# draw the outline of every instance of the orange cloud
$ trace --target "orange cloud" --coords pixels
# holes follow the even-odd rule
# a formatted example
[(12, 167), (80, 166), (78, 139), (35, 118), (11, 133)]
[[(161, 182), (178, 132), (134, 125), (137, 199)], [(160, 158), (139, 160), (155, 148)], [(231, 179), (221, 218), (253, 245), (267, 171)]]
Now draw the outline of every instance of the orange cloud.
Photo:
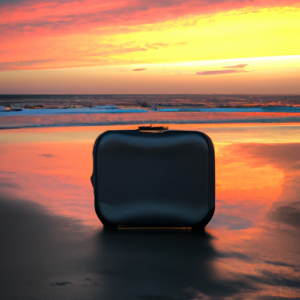
[(44, 63), (47, 63), (52, 61), (51, 59), (45, 60), (41, 59), (42, 60), (19, 61), (9, 62), (0, 62), (0, 71), (10, 70), (27, 69), (28, 67), (33, 68), (34, 68), (35, 65), (40, 65)]
[(232, 69), (233, 67), (233, 69), (237, 68), (240, 69), (245, 67), (249, 64), (237, 64), (239, 65), (230, 66), (222, 67), (224, 68), (228, 68)]

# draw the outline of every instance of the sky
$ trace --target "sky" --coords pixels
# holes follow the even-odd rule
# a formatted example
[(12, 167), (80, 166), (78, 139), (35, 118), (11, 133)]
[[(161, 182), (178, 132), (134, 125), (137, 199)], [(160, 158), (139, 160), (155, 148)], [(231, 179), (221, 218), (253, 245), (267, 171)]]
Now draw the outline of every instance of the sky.
[(238, 0), (105, 0), (0, 0), (0, 93), (133, 93), (168, 93), (233, 93), (300, 94), (300, 2), (291, 0), (280, 1)]

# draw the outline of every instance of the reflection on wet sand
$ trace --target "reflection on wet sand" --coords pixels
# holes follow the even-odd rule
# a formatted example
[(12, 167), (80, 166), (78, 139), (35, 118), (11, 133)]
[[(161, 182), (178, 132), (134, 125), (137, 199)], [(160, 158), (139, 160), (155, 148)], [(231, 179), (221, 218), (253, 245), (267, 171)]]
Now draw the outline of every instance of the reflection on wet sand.
[[(216, 212), (205, 233), (162, 231), (140, 231), (124, 230), (117, 232), (104, 232), (94, 212), (92, 190), (89, 179), (92, 168), (91, 154), (93, 143), (100, 130), (95, 128), (14, 130), (0, 132), (1, 163), (0, 180), (0, 219), (1, 225), (0, 236), (2, 243), (0, 289), (5, 299), (42, 299), (84, 299), (154, 299), (158, 300), (181, 299), (300, 299), (300, 246), (298, 242), (300, 226), (300, 141), (294, 138), (299, 131), (299, 126), (248, 126), (226, 127), (208, 126), (200, 129), (212, 136), (216, 148), (217, 202)], [(182, 129), (199, 129), (196, 125), (182, 125)]]
[[(300, 225), (299, 221), (300, 217), (299, 193), (300, 189), (300, 143), (284, 144), (280, 143), (250, 144), (244, 144), (229, 144), (219, 157), (219, 189), (218, 198), (221, 199), (218, 212), (209, 226), (217, 225), (214, 231), (215, 237), (219, 237), (218, 242), (213, 243), (220, 252), (224, 249), (235, 249), (246, 256), (241, 259), (220, 259), (215, 263), (230, 276), (244, 276), (257, 284), (262, 291), (253, 294), (267, 299), (271, 296), (299, 298), (300, 276), (299, 278), (300, 264), (299, 245), (298, 240)], [(227, 182), (236, 177), (235, 185)], [(231, 166), (232, 172), (228, 171)], [(242, 169), (247, 168), (248, 172)]]
[(1, 223), (10, 229), (1, 231), (1, 239), (4, 244), (2, 248), (1, 271), (1, 279), (0, 283), (2, 299), (40, 299), (42, 294), (42, 299), (199, 299), (201, 295), (206, 295), (206, 299), (213, 297), (232, 297), (246, 290), (255, 290), (255, 286), (251, 285), (249, 278), (221, 278), (218, 269), (214, 265), (214, 261), (223, 257), (240, 257), (234, 253), (218, 253), (211, 244), (212, 237), (208, 233), (152, 231), (142, 232), (137, 231), (117, 232), (93, 231), (79, 224), (76, 220), (64, 217), (49, 215), (42, 206), (19, 199), (10, 199), (6, 197), (1, 197), (1, 208), (0, 213)]

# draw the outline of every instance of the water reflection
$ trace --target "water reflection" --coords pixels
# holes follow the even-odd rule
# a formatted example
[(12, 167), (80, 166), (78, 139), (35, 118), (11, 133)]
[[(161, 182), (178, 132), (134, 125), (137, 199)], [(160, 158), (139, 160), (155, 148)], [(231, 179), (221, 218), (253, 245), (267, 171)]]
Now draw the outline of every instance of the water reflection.
[[(50, 295), (59, 294), (58, 288), (63, 288), (65, 298), (75, 294), (74, 299), (84, 298), (88, 290), (92, 299), (154, 299), (158, 300), (177, 299), (277, 299), (289, 298), (300, 299), (300, 246), (298, 242), (300, 226), (300, 144), (296, 137), (300, 126), (247, 127), (202, 127), (213, 139), (216, 149), (216, 177), (217, 181), (216, 212), (205, 233), (181, 232), (154, 232), (124, 231), (115, 233), (103, 231), (101, 225), (94, 212), (92, 187), (89, 179), (92, 169), (92, 146), (100, 128), (14, 130), (0, 132), (1, 164), (0, 178), (1, 240), (5, 240), (2, 257), (18, 258), (11, 268), (5, 264), (7, 274), (14, 278), (16, 274), (26, 274), (29, 261), (35, 277), (31, 280), (38, 286), (39, 266), (43, 266), (43, 292), (50, 288)], [(175, 125), (178, 129), (200, 129), (198, 125)], [(39, 299), (32, 294), (28, 288), (28, 299)], [(70, 282), (61, 287), (55, 283)], [(18, 284), (24, 284), (20, 276)], [(21, 220), (16, 226), (15, 220)]]
[[(219, 251), (234, 250), (248, 257), (241, 259), (224, 258), (216, 261), (216, 265), (230, 276), (243, 276), (256, 283), (258, 288), (263, 290), (251, 294), (261, 298), (266, 297), (299, 297), (300, 279), (299, 275), (300, 267), (299, 223), (300, 215), (299, 195), (300, 189), (300, 143), (274, 144), (232, 144), (224, 146), (222, 153), (219, 157), (219, 186), (218, 191), (219, 207), (216, 215), (208, 227), (214, 228), (214, 232), (218, 240), (214, 245)], [(229, 183), (230, 179), (236, 184)]]

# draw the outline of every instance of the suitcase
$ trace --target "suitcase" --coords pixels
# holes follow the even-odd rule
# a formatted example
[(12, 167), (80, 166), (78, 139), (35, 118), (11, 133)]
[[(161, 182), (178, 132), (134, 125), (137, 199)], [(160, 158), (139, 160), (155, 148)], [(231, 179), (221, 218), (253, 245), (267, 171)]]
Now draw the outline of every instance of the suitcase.
[(105, 228), (117, 228), (122, 226), (137, 227), (191, 227), (195, 229), (203, 229), (212, 218), (215, 208), (215, 162), (213, 142), (206, 134), (196, 131), (189, 131), (169, 130), (164, 127), (141, 126), (138, 130), (118, 130), (106, 131), (96, 139), (93, 151), (93, 173), (91, 179), (94, 188), (95, 206), (96, 213)]

